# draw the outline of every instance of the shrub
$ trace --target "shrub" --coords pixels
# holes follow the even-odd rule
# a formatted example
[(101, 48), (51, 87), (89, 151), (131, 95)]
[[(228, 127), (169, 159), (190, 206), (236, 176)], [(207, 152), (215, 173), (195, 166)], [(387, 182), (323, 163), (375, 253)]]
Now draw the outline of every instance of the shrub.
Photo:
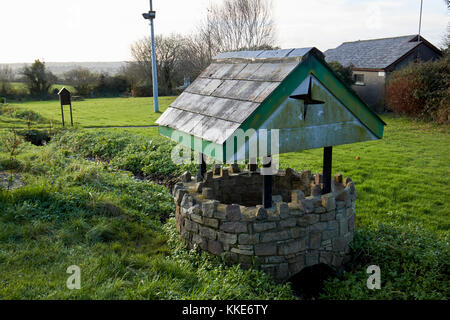
[(36, 130), (32, 129), (34, 130), (27, 130), (18, 132), (19, 135), (23, 136), (24, 140), (29, 142), (37, 146), (41, 146), (46, 144), (51, 140), (51, 136), (48, 131), (40, 130)]
[(38, 113), (31, 110), (24, 110), (20, 109), (10, 106), (4, 106), (0, 107), (0, 115), (3, 115), (11, 118), (27, 120), (27, 121), (36, 122), (42, 123), (46, 121), (46, 119)]
[(329, 65), (340, 79), (342, 81), (351, 87), (354, 83), (353, 75), (352, 66), (345, 67), (337, 61), (332, 61), (328, 63)]
[(386, 100), (390, 109), (399, 114), (410, 116), (417, 119), (430, 120), (440, 123), (448, 122), (450, 108), (450, 55), (448, 55), (437, 61), (413, 63), (404, 69), (392, 73), (388, 81), (386, 88)]

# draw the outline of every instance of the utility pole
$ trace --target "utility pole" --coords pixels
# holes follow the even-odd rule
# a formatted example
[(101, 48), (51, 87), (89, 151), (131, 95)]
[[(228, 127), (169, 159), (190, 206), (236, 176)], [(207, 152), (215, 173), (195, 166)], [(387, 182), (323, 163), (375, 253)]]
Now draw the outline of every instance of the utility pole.
[(421, 29), (422, 17), (423, 1), (424, 0), (421, 0), (420, 12), (419, 27), (418, 41), (420, 42), (421, 36)]
[(153, 12), (152, 0), (150, 0), (150, 10), (148, 13), (144, 13), (143, 15), (144, 19), (150, 20), (151, 31), (152, 53), (152, 71), (153, 89), (154, 107), (154, 111), (155, 113), (159, 112), (158, 92), (157, 69), (155, 49), (154, 28), (154, 21), (156, 14), (155, 10)]

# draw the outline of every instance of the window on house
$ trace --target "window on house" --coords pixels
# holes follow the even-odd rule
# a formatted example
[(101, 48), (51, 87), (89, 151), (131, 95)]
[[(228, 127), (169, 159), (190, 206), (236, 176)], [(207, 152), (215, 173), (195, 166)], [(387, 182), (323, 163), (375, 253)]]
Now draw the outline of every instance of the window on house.
[(364, 82), (364, 74), (354, 74), (354, 80), (356, 85), (362, 85), (366, 84)]

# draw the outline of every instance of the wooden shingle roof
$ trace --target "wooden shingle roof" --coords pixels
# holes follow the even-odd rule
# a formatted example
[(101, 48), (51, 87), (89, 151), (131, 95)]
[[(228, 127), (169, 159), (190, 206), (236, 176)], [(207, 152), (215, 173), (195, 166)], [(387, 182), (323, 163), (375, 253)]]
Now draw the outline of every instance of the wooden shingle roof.
[(215, 57), (210, 65), (201, 74), (169, 107), (157, 121), (159, 133), (186, 147), (221, 161), (246, 158), (249, 140), (241, 139), (234, 143), (236, 135), (248, 134), (252, 141), (259, 140), (259, 135), (271, 131), (279, 133), (279, 148), (273, 154), (299, 151), (303, 150), (379, 139), (382, 137), (385, 123), (339, 78), (325, 61), (322, 53), (313, 47), (296, 49), (265, 51), (246, 51), (222, 53)]
[(171, 105), (157, 121), (160, 126), (166, 126), (218, 144), (223, 144), (230, 134), (227, 135), (223, 132), (232, 132), (236, 130), (302, 61), (302, 57), (312, 51), (320, 52), (314, 48), (301, 48), (299, 49), (291, 49), (264, 51), (244, 51), (223, 53), (216, 56), (211, 65), (204, 70), (201, 74)]

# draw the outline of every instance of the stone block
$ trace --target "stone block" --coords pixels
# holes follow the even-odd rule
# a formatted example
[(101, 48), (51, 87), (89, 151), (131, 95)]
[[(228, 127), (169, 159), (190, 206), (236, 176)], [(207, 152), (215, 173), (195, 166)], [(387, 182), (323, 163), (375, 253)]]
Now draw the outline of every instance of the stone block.
[(329, 265), (331, 264), (333, 255), (332, 254), (331, 252), (327, 252), (321, 251), (319, 257), (319, 263), (323, 263)]
[(340, 267), (342, 265), (343, 261), (343, 256), (339, 254), (334, 254), (332, 258), (332, 260), (331, 264), (336, 267)]
[(184, 172), (181, 176), (181, 178), (180, 176), (182, 182), (190, 182), (192, 178), (191, 175), (192, 174), (188, 171)]
[(316, 173), (316, 175), (314, 177), (314, 182), (317, 186), (318, 185), (322, 183), (323, 183), (323, 178), (322, 174), (318, 173)]
[(307, 233), (307, 232), (306, 228), (296, 227), (291, 229), (290, 228), (291, 235), (294, 239), (306, 237)]
[(322, 233), (322, 240), (327, 240), (332, 239), (338, 236), (338, 230), (336, 229), (327, 229), (329, 230), (324, 230)]
[(339, 252), (341, 251), (345, 251), (347, 244), (346, 239), (343, 237), (338, 237), (334, 239), (332, 239), (332, 243), (333, 251)]
[(257, 232), (262, 232), (277, 228), (276, 227), (276, 223), (274, 222), (260, 222), (256, 223), (253, 223), (253, 231), (259, 233)]
[(259, 243), (259, 234), (245, 234), (245, 233), (239, 235), (239, 241), (238, 239), (239, 244), (246, 245), (253, 245)]
[(306, 213), (312, 213), (314, 210), (314, 204), (313, 199), (312, 197), (308, 197), (306, 198), (301, 200), (300, 202), (300, 206), (301, 210), (305, 212)]
[(202, 237), (201, 236), (197, 234), (193, 234), (192, 239), (193, 244), (194, 244), (198, 246), (203, 250), (207, 250), (208, 244), (207, 239)]
[(313, 224), (318, 222), (319, 220), (319, 215), (315, 214), (305, 214), (304, 216), (297, 218), (297, 225), (299, 225), (301, 227), (305, 227)]
[(311, 187), (311, 196), (316, 197), (316, 196), (320, 196), (322, 193), (322, 188), (320, 184), (313, 184)]
[(190, 219), (195, 222), (201, 224), (203, 223), (203, 217), (199, 215), (195, 214), (190, 214)]
[(207, 199), (213, 199), (214, 197), (214, 192), (212, 188), (203, 187), (202, 190), (202, 196)]
[(322, 221), (327, 222), (335, 219), (335, 211), (330, 211), (332, 212), (328, 212), (320, 215), (320, 221)]
[(204, 237), (211, 240), (216, 240), (218, 232), (213, 229), (206, 227), (203, 226), (199, 226), (199, 232), (200, 236)]
[(287, 255), (297, 253), (301, 251), (306, 250), (306, 241), (305, 239), (302, 239), (298, 240), (294, 240), (287, 242), (278, 245), (278, 254), (281, 255)]
[(290, 232), (286, 231), (279, 231), (275, 232), (266, 232), (261, 234), (260, 237), (260, 241), (263, 243), (275, 241), (281, 241), (286, 240), (290, 238)]
[(287, 218), (290, 216), (289, 211), (289, 207), (287, 203), (283, 202), (277, 202), (276, 204), (277, 212), (278, 212), (281, 219)]
[(352, 179), (350, 177), (346, 177), (344, 181), (344, 185), (347, 186), (351, 181), (352, 183)]
[(355, 228), (355, 216), (353, 216), (349, 218), (348, 221), (348, 230), (349, 232), (353, 232)]
[(207, 217), (211, 218), (214, 216), (214, 212), (218, 209), (217, 208), (219, 202), (215, 200), (211, 200), (213, 201), (207, 201), (202, 203), (202, 211), (204, 216)]
[(343, 219), (339, 220), (339, 233), (342, 237), (343, 236), (348, 233), (348, 220), (346, 219)]
[(195, 188), (195, 192), (198, 193), (202, 193), (202, 189), (204, 184), (203, 182), (198, 182), (197, 184), (196, 182)]
[(212, 240), (208, 240), (208, 251), (215, 255), (220, 256), (221, 255), (223, 251), (223, 247), (221, 243), (217, 241)]
[(328, 221), (327, 225), (327, 229), (330, 230), (338, 230), (338, 222), (335, 220), (332, 220)]
[(306, 253), (305, 258), (305, 266), (312, 266), (318, 264), (319, 260), (319, 253), (315, 251), (314, 252), (310, 252)]
[(291, 202), (295, 203), (299, 203), (301, 200), (305, 199), (305, 195), (303, 191), (299, 190), (292, 190), (291, 193)]
[(318, 222), (310, 226), (310, 231), (316, 231), (321, 232), (327, 229), (328, 224), (326, 223), (328, 222)]
[(174, 199), (176, 204), (179, 206), (180, 206), (183, 198), (185, 194), (189, 193), (188, 192), (187, 190), (183, 188), (184, 189), (178, 189), (176, 192), (175, 199)]
[(283, 280), (288, 278), (289, 276), (289, 271), (288, 264), (286, 263), (281, 263), (283, 264), (279, 264), (276, 268), (276, 273), (275, 278), (279, 280)]
[(219, 232), (218, 235), (218, 240), (223, 243), (232, 245), (236, 244), (237, 240), (237, 236), (236, 234), (232, 234), (223, 232)]
[(257, 209), (256, 214), (257, 220), (263, 220), (268, 218), (268, 214), (266, 209), (265, 208), (261, 206), (257, 206)]
[(325, 194), (327, 195), (322, 195), (321, 200), (322, 198), (322, 205), (327, 211), (331, 211), (336, 209), (336, 205), (335, 198), (333, 195), (334, 194)]
[(250, 256), (254, 254), (254, 250), (248, 250), (236, 248), (232, 248), (231, 251), (231, 252), (241, 255), (246, 255)]
[[(194, 206), (195, 202), (194, 198), (188, 193), (184, 194), (184, 195), (180, 205), (183, 208), (188, 209)], [(181, 191), (180, 189), (179, 193)]]
[(280, 221), (279, 223), (279, 227), (282, 228), (286, 228), (295, 227), (297, 223), (297, 219), (294, 217), (290, 218), (288, 218)]
[[(277, 256), (273, 255), (274, 256), (268, 256), (264, 258), (264, 263), (269, 264), (278, 264), (284, 262), (285, 262), (285, 258), (281, 256)], [(275, 253), (276, 251), (276, 245), (275, 247)], [(256, 248), (255, 246), (255, 250), (256, 252)]]
[(310, 241), (309, 248), (312, 249), (319, 249), (321, 245), (321, 232), (311, 232), (310, 237), (309, 235)]
[(192, 220), (185, 219), (185, 229), (189, 231), (191, 231), (197, 233), (198, 231), (198, 224), (191, 221)]
[(314, 213), (318, 214), (322, 214), (328, 211), (323, 207), (318, 207), (314, 209)]
[(203, 224), (210, 227), (217, 229), (219, 225), (219, 220), (217, 219), (204, 217), (203, 220)]
[(242, 222), (225, 222), (220, 225), (220, 230), (225, 232), (234, 233), (245, 233), (248, 231), (247, 228), (247, 224)]
[(337, 201), (341, 201), (345, 203), (345, 202), (349, 196), (349, 190), (347, 189), (346, 189), (336, 192), (335, 199)]
[(348, 208), (345, 210), (345, 214), (347, 218), (354, 216), (354, 212), (353, 208)]
[(184, 184), (182, 182), (178, 182), (178, 184), (177, 182), (173, 188), (172, 193), (171, 193), (173, 197), (175, 197), (177, 192), (177, 190), (181, 189), (185, 189)]
[(236, 204), (231, 204), (233, 205), (228, 205), (226, 208), (226, 219), (232, 221), (239, 221), (241, 217), (241, 213), (240, 206)]
[(342, 208), (346, 207), (345, 206), (345, 201), (338, 201), (336, 197), (336, 207), (337, 209)]

